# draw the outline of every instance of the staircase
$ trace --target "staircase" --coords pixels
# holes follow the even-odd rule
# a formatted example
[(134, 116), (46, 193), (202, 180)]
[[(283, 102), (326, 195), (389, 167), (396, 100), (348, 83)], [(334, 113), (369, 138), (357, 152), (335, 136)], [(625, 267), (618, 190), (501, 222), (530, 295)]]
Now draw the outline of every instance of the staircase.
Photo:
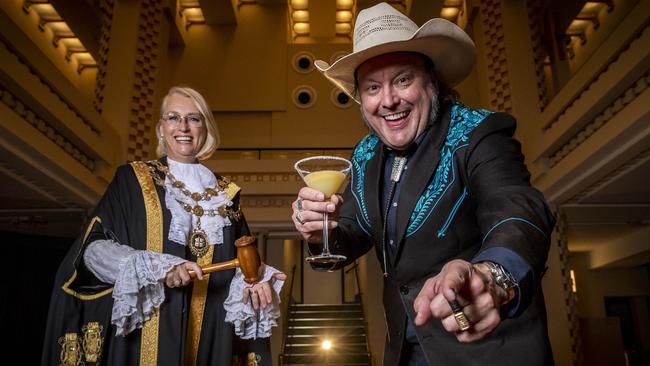
[[(371, 359), (368, 346), (365, 321), (361, 304), (355, 303), (353, 304), (336, 304), (332, 305), (312, 304), (293, 304), (289, 306), (287, 326), (285, 332), (285, 342), (280, 364), (288, 366), (310, 365), (371, 366)], [(322, 349), (323, 340), (331, 340), (332, 347), (328, 350)]]

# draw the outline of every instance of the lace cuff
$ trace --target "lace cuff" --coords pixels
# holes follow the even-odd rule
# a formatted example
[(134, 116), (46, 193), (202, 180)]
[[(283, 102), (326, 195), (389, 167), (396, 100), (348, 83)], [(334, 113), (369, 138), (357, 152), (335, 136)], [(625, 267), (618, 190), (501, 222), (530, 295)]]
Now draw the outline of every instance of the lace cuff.
[(114, 284), (120, 272), (123, 262), (132, 254), (137, 250), (126, 245), (122, 245), (112, 240), (96, 240), (87, 245), (83, 255), (84, 263), (86, 268), (101, 281), (110, 284)]
[(245, 288), (252, 286), (244, 282), (244, 276), (238, 267), (236, 273), (232, 280), (228, 297), (224, 303), (224, 307), (227, 313), (225, 320), (233, 324), (235, 329), (235, 334), (242, 339), (253, 339), (270, 337), (272, 327), (277, 326), (277, 320), (280, 316), (280, 292), (284, 282), (283, 280), (273, 279), (272, 276), (279, 271), (270, 266), (265, 265), (265, 272), (261, 282), (265, 282), (272, 281), (271, 286), (273, 290), (273, 301), (264, 309), (254, 310), (252, 306), (252, 300), (248, 304), (244, 304), (242, 299)]
[(123, 261), (113, 291), (114, 305), (113, 303), (111, 323), (117, 327), (116, 335), (125, 336), (137, 328), (141, 328), (144, 322), (151, 318), (155, 308), (159, 307), (165, 299), (164, 283), (161, 281), (174, 266), (187, 261), (181, 258), (171, 255), (137, 250)]

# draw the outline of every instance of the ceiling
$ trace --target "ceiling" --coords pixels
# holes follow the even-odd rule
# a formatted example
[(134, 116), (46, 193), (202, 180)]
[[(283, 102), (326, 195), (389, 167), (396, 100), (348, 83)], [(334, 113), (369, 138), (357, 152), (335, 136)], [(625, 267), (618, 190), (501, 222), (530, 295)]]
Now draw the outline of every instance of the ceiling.
[[(569, 250), (573, 252), (587, 252), (594, 253), (594, 268), (647, 265), (650, 261), (650, 149), (625, 164), (626, 168), (592, 185), (578, 199), (562, 205), (563, 211), (567, 218)], [(6, 230), (67, 237), (76, 236), (87, 212), (90, 208), (81, 203), (71, 191), (53, 181), (46, 175), (7, 150), (3, 144), (0, 148), (0, 181), (2, 185), (0, 192), (0, 230)], [(412, 19), (418, 24), (422, 24), (430, 14), (440, 12), (443, 1), (414, 0), (410, 2)], [(87, 39), (96, 38), (97, 29), (88, 22), (81, 22), (76, 26)], [(292, 228), (284, 222), (268, 228), (262, 223), (255, 223), (266, 230), (286, 232)], [(97, 19), (97, 1), (87, 0), (83, 6), (93, 9), (88, 18)], [(360, 0), (358, 6), (366, 7), (380, 1), (370, 0)], [(285, 0), (257, 0), (261, 3), (285, 4)], [(61, 5), (61, 12), (77, 10)], [(216, 4), (226, 0), (205, 1)], [(52, 1), (57, 4), (66, 2)]]

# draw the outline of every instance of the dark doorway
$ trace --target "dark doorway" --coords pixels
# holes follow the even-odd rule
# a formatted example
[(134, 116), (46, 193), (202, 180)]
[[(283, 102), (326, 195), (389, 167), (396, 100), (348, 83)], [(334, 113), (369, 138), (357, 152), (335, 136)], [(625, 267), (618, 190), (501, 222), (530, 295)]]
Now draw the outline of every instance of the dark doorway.
[(11, 354), (20, 359), (18, 363), (26, 365), (39, 365), (40, 361), (48, 309), (54, 278), (59, 265), (74, 239), (32, 235), (10, 232), (0, 232), (2, 242), (4, 271), (0, 281), (4, 295), (0, 303), (0, 320), (6, 336), (3, 342), (4, 354)]
[(650, 297), (644, 296), (638, 296), (636, 297), (605, 297), (605, 308), (607, 317), (618, 317), (620, 320), (621, 332), (628, 366), (643, 366), (650, 365)]

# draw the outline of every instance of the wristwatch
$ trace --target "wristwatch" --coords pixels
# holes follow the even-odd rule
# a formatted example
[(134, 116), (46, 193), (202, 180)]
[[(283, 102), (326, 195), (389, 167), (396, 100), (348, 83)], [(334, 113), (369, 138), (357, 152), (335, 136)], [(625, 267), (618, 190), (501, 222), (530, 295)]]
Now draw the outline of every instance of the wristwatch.
[(503, 268), (500, 264), (489, 261), (485, 261), (481, 263), (483, 263), (487, 266), (491, 273), (496, 284), (503, 289), (504, 289), (508, 296), (508, 298), (506, 302), (512, 300), (516, 295), (516, 288), (518, 287), (518, 283), (514, 279), (510, 273)]

